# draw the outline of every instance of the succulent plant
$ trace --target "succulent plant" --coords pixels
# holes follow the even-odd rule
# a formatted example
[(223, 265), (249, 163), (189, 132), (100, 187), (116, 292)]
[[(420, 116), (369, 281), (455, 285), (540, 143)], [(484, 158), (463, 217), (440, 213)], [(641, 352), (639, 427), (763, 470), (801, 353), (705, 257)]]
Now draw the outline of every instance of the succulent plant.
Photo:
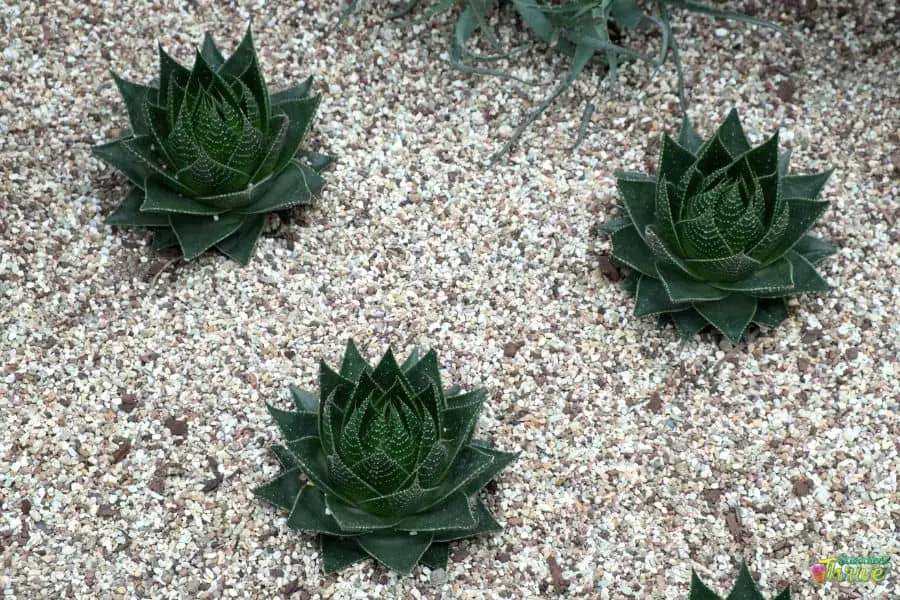
[(632, 271), (626, 280), (636, 295), (635, 315), (658, 315), (671, 320), (685, 339), (711, 325), (733, 341), (739, 341), (752, 323), (775, 327), (788, 316), (786, 297), (831, 289), (813, 266), (836, 250), (825, 241), (805, 234), (827, 207), (828, 202), (817, 199), (832, 171), (800, 177), (788, 174), (789, 153), (779, 156), (777, 133), (755, 149), (749, 143), (736, 111), (732, 111), (714, 135), (703, 142), (685, 116), (678, 142), (664, 134), (656, 175), (618, 173), (618, 188), (626, 215), (601, 226), (612, 237), (614, 260)]
[[(415, 351), (399, 366), (390, 348), (373, 370), (351, 340), (347, 345), (339, 373), (320, 362), (319, 395), (290, 386), (294, 412), (267, 406), (286, 440), (284, 446), (273, 447), (283, 472), (253, 492), (257, 497), (291, 512), (286, 523), (293, 529), (320, 534), (324, 571), (328, 574), (370, 557), (403, 574), (420, 562), (434, 568), (446, 566), (450, 541), (500, 530), (499, 525), (478, 492), (518, 455), (494, 449), (489, 443), (471, 440), (486, 391), (482, 389), (466, 393), (442, 387), (434, 350), (421, 357)], [(309, 481), (301, 481), (301, 472)]]
[[(746, 564), (742, 564), (739, 575), (734, 587), (725, 600), (765, 600), (748, 569)], [(709, 589), (699, 578), (696, 573), (692, 571), (692, 580), (689, 600), (722, 600), (722, 598)], [(774, 598), (774, 600), (790, 600), (791, 596), (789, 588), (785, 588), (779, 595)]]
[(269, 95), (249, 28), (236, 51), (226, 60), (207, 32), (192, 69), (181, 66), (159, 46), (160, 80), (144, 86), (113, 75), (127, 107), (131, 128), (120, 140), (94, 147), (94, 155), (124, 173), (134, 187), (108, 221), (111, 225), (143, 227), (153, 231), (153, 248), (158, 250), (178, 246), (185, 260), (195, 258), (213, 247), (243, 264), (249, 263), (268, 214), (311, 203), (324, 185), (320, 172), (333, 158), (300, 148), (318, 108), (320, 97), (311, 95), (312, 78), (305, 79), (299, 86)]

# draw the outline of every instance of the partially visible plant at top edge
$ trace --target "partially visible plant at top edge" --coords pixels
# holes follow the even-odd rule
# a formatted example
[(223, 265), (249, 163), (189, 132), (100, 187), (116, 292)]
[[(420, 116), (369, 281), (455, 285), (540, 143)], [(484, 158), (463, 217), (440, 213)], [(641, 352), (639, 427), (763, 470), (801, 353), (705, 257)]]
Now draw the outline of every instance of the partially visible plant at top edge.
[[(690, 0), (535, 0), (509, 0), (528, 29), (541, 42), (572, 59), (568, 72), (553, 91), (517, 127), (509, 140), (492, 158), (496, 159), (509, 151), (517, 142), (526, 129), (540, 117), (578, 78), (589, 64), (595, 63), (607, 66), (609, 78), (615, 83), (619, 64), (625, 61), (638, 60), (659, 68), (671, 57), (676, 69), (679, 100), (683, 111), (687, 108), (683, 71), (677, 42), (672, 25), (671, 9), (680, 9), (714, 18), (742, 21), (785, 33), (778, 25), (762, 19)], [(455, 68), (468, 72), (513, 77), (482, 65), (512, 55), (503, 50), (489, 22), (491, 15), (498, 7), (498, 0), (436, 0), (424, 8), (418, 20), (423, 20), (457, 6), (461, 8), (450, 37), (450, 61)], [(651, 56), (621, 44), (621, 34), (650, 27), (657, 28), (661, 38), (658, 54)], [(496, 53), (492, 55), (483, 55), (470, 51), (467, 46), (477, 32), (482, 32)], [(583, 140), (595, 108), (593, 101), (588, 101), (584, 108), (575, 147)], [(388, 17), (405, 16), (423, 3), (418, 0), (411, 0)], [(358, 6), (360, 0), (352, 0), (345, 9), (342, 19)]]
[(249, 26), (241, 44), (226, 60), (207, 32), (201, 50), (196, 53), (192, 70), (180, 65), (159, 46), (159, 80), (145, 86), (113, 76), (124, 99), (132, 129), (119, 140), (94, 147), (94, 155), (124, 173), (134, 187), (108, 220), (109, 225), (143, 227), (153, 232), (152, 246), (156, 251), (177, 246), (184, 259), (192, 259), (213, 248), (245, 265), (251, 259), (268, 214), (282, 212), (295, 206), (312, 204), (324, 183), (320, 173), (334, 158), (305, 150), (300, 147), (317, 111), (321, 97), (311, 95), (312, 77), (295, 87), (270, 95), (254, 47)]
[(461, 394), (457, 388), (444, 390), (434, 350), (421, 357), (414, 351), (402, 365), (397, 363), (390, 349), (373, 369), (349, 341), (338, 373), (320, 361), (319, 395), (290, 386), (295, 411), (267, 407), (286, 440), (283, 446), (272, 447), (283, 468), (278, 476), (253, 491), (256, 496), (289, 512), (287, 527), (320, 535), (324, 571), (329, 574), (371, 557), (398, 572), (409, 573), (418, 562), (434, 568), (446, 567), (451, 541), (501, 530), (479, 491), (518, 456), (497, 450), (490, 443), (472, 439), (478, 416), (487, 392), (483, 389)]
[(817, 199), (832, 171), (803, 176), (788, 175), (790, 153), (779, 154), (777, 132), (760, 146), (752, 148), (734, 109), (714, 134), (704, 141), (694, 130), (686, 116), (677, 142), (664, 133), (656, 175), (617, 173), (623, 216), (607, 222), (600, 228), (612, 237), (614, 261), (631, 270), (624, 283), (636, 296), (634, 315), (656, 315), (673, 323), (684, 339), (712, 326), (736, 343), (745, 336), (751, 323), (775, 327), (788, 316), (787, 297), (831, 289), (818, 273), (814, 265), (836, 251), (828, 242), (806, 234), (830, 203)]
[[(732, 590), (725, 600), (765, 600), (746, 565), (742, 563), (738, 578)], [(692, 571), (691, 589), (688, 600), (724, 600), (707, 587), (697, 576), (696, 572)], [(790, 588), (786, 588), (772, 600), (791, 600)]]

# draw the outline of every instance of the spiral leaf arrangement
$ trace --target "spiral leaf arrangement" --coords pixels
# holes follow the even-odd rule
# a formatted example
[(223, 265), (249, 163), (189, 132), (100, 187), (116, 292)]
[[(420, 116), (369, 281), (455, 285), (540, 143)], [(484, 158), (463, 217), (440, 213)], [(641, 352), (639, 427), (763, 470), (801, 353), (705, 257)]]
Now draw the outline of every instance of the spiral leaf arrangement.
[(134, 187), (108, 221), (111, 225), (143, 227), (153, 231), (153, 248), (158, 250), (178, 246), (185, 260), (194, 258), (213, 248), (246, 265), (251, 258), (268, 214), (311, 203), (324, 185), (320, 172), (333, 158), (300, 148), (318, 108), (320, 97), (311, 95), (311, 77), (296, 87), (269, 95), (249, 28), (236, 51), (226, 60), (207, 32), (191, 70), (179, 64), (159, 46), (160, 75), (158, 82), (145, 86), (113, 76), (126, 104), (132, 130), (120, 140), (94, 147), (94, 155), (124, 173)]
[(627, 281), (636, 298), (635, 315), (659, 315), (672, 321), (683, 337), (691, 337), (711, 325), (736, 343), (743, 337), (751, 323), (775, 327), (788, 316), (786, 297), (831, 289), (813, 266), (836, 250), (831, 245), (806, 233), (828, 206), (828, 202), (817, 199), (832, 171), (806, 176), (788, 176), (789, 154), (778, 155), (778, 133), (760, 146), (751, 148), (736, 111), (732, 111), (713, 137), (702, 141), (686, 117), (678, 141), (664, 136), (656, 175), (618, 173), (618, 188), (626, 215), (601, 226), (612, 237), (614, 259), (632, 271)]
[[(478, 492), (518, 455), (493, 449), (490, 444), (471, 440), (486, 390), (463, 393), (443, 389), (434, 350), (421, 357), (415, 352), (400, 366), (389, 349), (374, 370), (349, 341), (339, 373), (320, 362), (319, 395), (290, 387), (296, 411), (268, 408), (285, 438), (285, 445), (273, 447), (283, 470), (277, 477), (253, 491), (258, 498), (290, 511), (287, 524), (291, 528), (320, 535), (324, 572), (331, 573), (370, 557), (401, 573), (409, 573), (418, 562), (436, 568), (447, 566), (450, 541), (501, 530), (499, 525)], [(301, 472), (309, 481), (301, 482)]]

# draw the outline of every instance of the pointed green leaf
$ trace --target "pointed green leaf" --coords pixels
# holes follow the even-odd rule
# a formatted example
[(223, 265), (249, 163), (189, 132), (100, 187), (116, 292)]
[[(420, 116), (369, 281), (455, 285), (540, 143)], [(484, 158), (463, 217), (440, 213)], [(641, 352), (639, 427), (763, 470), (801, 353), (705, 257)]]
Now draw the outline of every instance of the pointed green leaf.
[(768, 297), (790, 293), (795, 288), (793, 266), (789, 260), (782, 259), (755, 272), (745, 279), (736, 282), (726, 283), (718, 283), (717, 286), (724, 290), (739, 292), (756, 296)]
[(784, 198), (797, 198), (816, 199), (819, 195), (833, 172), (833, 168), (825, 172), (813, 175), (803, 176), (788, 176), (781, 178), (781, 193)]
[(520, 452), (506, 452), (472, 442), (469, 447), (476, 448), (481, 452), (491, 457), (491, 461), (484, 470), (479, 470), (475, 476), (470, 478), (462, 488), (463, 493), (468, 497), (478, 494), (481, 489), (501, 472), (519, 456)]
[[(212, 221), (210, 217), (224, 213), (223, 209), (208, 205), (197, 199), (184, 196), (167, 186), (165, 182), (150, 176), (144, 184), (145, 191), (144, 202), (141, 206), (141, 211), (161, 212), (179, 215), (205, 215), (208, 221)], [(236, 217), (239, 223), (240, 218)]]
[(373, 381), (383, 390), (389, 390), (397, 380), (404, 381), (407, 380), (402, 373), (398, 364), (395, 359), (391, 348), (388, 349), (371, 374)]
[(664, 178), (669, 181), (678, 181), (681, 175), (687, 171), (697, 160), (694, 154), (674, 141), (668, 134), (664, 134), (659, 161), (657, 177), (657, 181), (661, 181)]
[(713, 326), (735, 343), (739, 342), (743, 334), (753, 319), (757, 306), (757, 298), (740, 294), (734, 294), (721, 300), (710, 302), (698, 302), (694, 304), (694, 309), (704, 317)]
[(321, 547), (323, 563), (323, 570), (326, 575), (332, 574), (359, 562), (369, 558), (369, 554), (360, 548), (355, 538), (349, 538), (326, 535), (321, 535)]
[(794, 246), (793, 250), (803, 255), (811, 263), (816, 264), (825, 258), (834, 254), (837, 252), (836, 248), (829, 243), (819, 238), (808, 235), (806, 235)]
[(613, 256), (617, 261), (638, 272), (650, 276), (655, 276), (655, 257), (635, 227), (630, 226), (617, 230), (612, 234), (613, 248)]
[(401, 370), (407, 377), (415, 390), (417, 384), (410, 379), (408, 371), (419, 362), (420, 362), (421, 358), (419, 354), (418, 349), (414, 347), (407, 358), (401, 366)]
[(628, 214), (638, 234), (643, 238), (646, 226), (653, 223), (656, 199), (656, 181), (642, 174), (624, 173), (617, 173), (617, 187)]
[(683, 117), (681, 129), (678, 140), (679, 145), (690, 151), (691, 153), (695, 153), (699, 150), (703, 143), (703, 138), (696, 132), (686, 112)]
[(324, 404), (327, 400), (332, 399), (339, 408), (343, 409), (350, 399), (350, 393), (353, 389), (353, 382), (346, 379), (331, 369), (324, 361), (320, 361), (319, 376), (319, 393), (320, 403)]
[(785, 300), (781, 298), (773, 298), (769, 299), (760, 299), (753, 320), (756, 323), (770, 327), (776, 327), (788, 317), (788, 309)]
[(640, 278), (636, 292), (636, 299), (634, 311), (635, 316), (645, 316), (681, 310), (684, 310), (688, 306), (672, 301), (663, 284), (659, 279), (642, 275)]
[(297, 86), (280, 91), (275, 93), (270, 96), (271, 104), (274, 105), (285, 102), (304, 99), (309, 96), (313, 82), (313, 77), (311, 75)]
[[(419, 510), (426, 510), (436, 505), (452, 494), (461, 490), (466, 491), (477, 483), (486, 482), (483, 478), (489, 475), (492, 476), (498, 472), (497, 463), (502, 461), (500, 457), (494, 456), (498, 452), (469, 445), (461, 448), (445, 477), (434, 483), (428, 482), (436, 487), (429, 488)], [(427, 473), (419, 471), (420, 479)]]
[(684, 256), (699, 259), (713, 259), (731, 256), (740, 249), (732, 249), (716, 224), (715, 214), (713, 210), (708, 210), (692, 218), (677, 223), (676, 228), (678, 237), (681, 241), (684, 252)]
[(792, 150), (789, 149), (783, 154), (779, 157), (778, 166), (778, 173), (779, 177), (783, 178), (787, 176), (789, 172), (790, 161), (792, 154)]
[(762, 268), (762, 263), (744, 254), (737, 254), (726, 258), (703, 259), (690, 259), (684, 261), (686, 266), (700, 279), (714, 283), (735, 282), (746, 278), (756, 271)]
[[(732, 164), (733, 158), (721, 139), (718, 136), (714, 136), (706, 141), (698, 153), (696, 163), (699, 170), (708, 176), (711, 176)], [(674, 172), (672, 177), (677, 177), (687, 170)]]
[(665, 179), (661, 179), (656, 190), (655, 217), (655, 226), (657, 231), (662, 238), (676, 254), (682, 255), (684, 251), (680, 242), (676, 228), (671, 204), (670, 195), (674, 196), (675, 192), (675, 187), (667, 182)]
[(747, 152), (745, 156), (755, 177), (761, 177), (777, 173), (778, 163), (779, 159), (778, 152), (779, 133), (776, 131), (767, 141)]
[(800, 294), (816, 292), (829, 291), (831, 287), (818, 273), (813, 265), (809, 260), (799, 253), (792, 250), (787, 253), (786, 259), (792, 264), (795, 287), (789, 292), (792, 294)]
[(298, 388), (295, 384), (289, 384), (289, 391), (294, 404), (298, 411), (318, 413), (319, 399), (314, 393)]
[(733, 159), (736, 159), (752, 149), (742, 125), (736, 109), (732, 109), (723, 123), (719, 128), (717, 132), (717, 136)]
[(324, 154), (317, 152), (300, 149), (295, 156), (304, 158), (311, 168), (318, 173), (320, 173), (326, 168), (337, 160), (337, 156)]
[(299, 412), (285, 411), (277, 408), (267, 403), (266, 406), (269, 413), (275, 421), (286, 441), (290, 441), (306, 437), (318, 435), (318, 414), (309, 412)]
[[(160, 106), (169, 106), (174, 103), (174, 99), (169, 96), (173, 87), (178, 86), (184, 88), (189, 80), (191, 72), (166, 53), (161, 44), (159, 44), (158, 49), (160, 80), (159, 90), (157, 99)], [(175, 114), (171, 115), (173, 118), (177, 115), (178, 107), (176, 104), (175, 109)]]
[(261, 198), (248, 206), (236, 209), (243, 214), (258, 214), (279, 211), (298, 205), (313, 204), (314, 198), (321, 190), (324, 184), (322, 177), (308, 166), (292, 160), (288, 165), (274, 181)]
[(160, 251), (178, 245), (178, 240), (174, 232), (168, 224), (163, 230), (162, 228), (158, 229), (154, 228), (152, 243), (152, 249), (155, 251)]
[(441, 531), (449, 529), (471, 529), (477, 525), (477, 521), (470, 507), (467, 497), (462, 493), (458, 492), (448, 497), (445, 501), (429, 510), (402, 519), (395, 525), (395, 529), (402, 531), (429, 532), (436, 532), (439, 536)]
[(325, 498), (325, 504), (341, 530), (346, 533), (353, 533), (370, 532), (376, 530), (390, 528), (397, 522), (397, 518), (385, 518), (354, 507), (328, 494)]
[(330, 483), (331, 479), (325, 455), (322, 450), (321, 444), (318, 437), (308, 437), (285, 443), (288, 449), (294, 457), (300, 468), (313, 484), (321, 488), (324, 493), (335, 496), (346, 502), (351, 502), (346, 498), (341, 496)]
[(93, 155), (113, 167), (121, 171), (135, 186), (143, 188), (147, 177), (154, 175), (168, 178), (171, 187), (185, 191), (190, 191), (173, 179), (156, 162), (150, 150), (152, 139), (145, 136), (140, 138), (125, 138), (109, 143), (92, 147)]
[(680, 337), (684, 340), (692, 338), (697, 334), (710, 325), (708, 321), (693, 308), (668, 314), (676, 328)]
[(474, 498), (473, 512), (477, 522), (475, 526), (471, 528), (461, 529), (451, 529), (435, 532), (435, 542), (446, 542), (486, 534), (500, 532), (502, 528), (481, 497)]
[[(697, 280), (684, 274), (681, 269), (661, 263), (657, 263), (656, 270), (669, 300), (677, 305), (685, 303), (715, 301), (727, 297), (729, 293), (702, 281)], [(679, 310), (687, 307), (681, 306), (669, 310)]]
[(745, 563), (741, 567), (738, 577), (733, 589), (725, 600), (765, 600), (760, 592)]
[(278, 173), (297, 153), (313, 121), (321, 99), (319, 95), (306, 98), (282, 102), (272, 106), (272, 115), (282, 114), (288, 116), (289, 122), (281, 148), (273, 170)]
[(700, 279), (691, 270), (687, 265), (686, 261), (672, 253), (672, 252), (656, 232), (654, 226), (647, 227), (645, 240), (655, 259), (653, 269), (649, 275), (654, 278), (658, 277), (655, 264), (657, 262), (674, 265), (681, 269), (686, 275)]
[(782, 257), (798, 243), (829, 206), (829, 202), (797, 198), (788, 198), (786, 202), (788, 206), (788, 223), (782, 235), (763, 262), (768, 263), (774, 262)]
[(150, 133), (149, 126), (146, 119), (145, 104), (150, 100), (155, 100), (158, 92), (156, 88), (135, 83), (126, 80), (113, 73), (114, 80), (124, 100), (130, 123), (135, 135), (146, 135)]
[(433, 570), (442, 569), (446, 569), (450, 554), (450, 547), (449, 543), (432, 543), (424, 554), (420, 557), (419, 562)]
[(286, 510), (291, 510), (299, 493), (301, 488), (300, 477), (300, 470), (295, 468), (283, 472), (268, 482), (253, 489), (253, 494), (258, 498)]
[(185, 260), (190, 260), (199, 256), (212, 247), (235, 232), (241, 226), (242, 217), (238, 215), (228, 214), (217, 216), (199, 216), (187, 214), (177, 214), (171, 213), (169, 217), (171, 227), (178, 239)]
[(357, 542), (369, 555), (388, 567), (400, 573), (405, 574), (410, 573), (433, 541), (433, 533), (421, 533), (417, 535), (388, 532), (376, 532), (357, 537)]
[(340, 375), (350, 381), (357, 381), (363, 372), (371, 370), (367, 362), (359, 352), (352, 339), (347, 342), (341, 365)]
[(169, 222), (167, 215), (150, 213), (140, 211), (140, 207), (143, 202), (144, 196), (144, 191), (137, 187), (132, 187), (128, 194), (119, 206), (107, 219), (108, 225), (121, 226), (154, 227), (169, 227)]
[(232, 235), (220, 242), (216, 244), (216, 248), (227, 256), (243, 265), (247, 265), (252, 257), (258, 240), (265, 223), (265, 217), (261, 215), (247, 217), (239, 229)]
[(691, 586), (689, 600), (721, 600), (721, 598), (711, 590), (700, 580), (695, 571), (692, 570)]
[(277, 444), (270, 447), (271, 452), (276, 456), (283, 470), (291, 470), (299, 467), (291, 453), (283, 446)]
[(336, 521), (328, 512), (325, 496), (321, 489), (308, 483), (297, 494), (291, 507), (287, 525), (292, 529), (308, 533), (317, 533), (335, 535), (344, 535), (348, 532), (343, 531)]
[(201, 50), (201, 54), (206, 62), (208, 63), (213, 70), (219, 70), (226, 60), (216, 46), (209, 32), (207, 32), (204, 36)]

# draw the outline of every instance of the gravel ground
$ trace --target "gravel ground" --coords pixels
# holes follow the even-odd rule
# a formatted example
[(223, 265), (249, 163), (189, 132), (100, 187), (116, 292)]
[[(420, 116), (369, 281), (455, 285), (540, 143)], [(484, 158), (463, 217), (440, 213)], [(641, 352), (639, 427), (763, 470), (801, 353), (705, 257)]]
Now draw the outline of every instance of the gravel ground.
[[(330, 37), (342, 2), (81, 1), (3, 2), (0, 74), (0, 352), (0, 587), (7, 598), (686, 598), (692, 566), (716, 590), (729, 587), (742, 557), (749, 561), (768, 597), (790, 583), (797, 598), (900, 598), (898, 464), (900, 233), (900, 18), (895, 2), (788, 2), (760, 11), (796, 32), (803, 55), (769, 32), (680, 16), (677, 21), (697, 128), (707, 134), (736, 104), (755, 144), (779, 125), (799, 173), (838, 167), (823, 196), (833, 204), (817, 230), (841, 249), (823, 268), (835, 292), (794, 302), (788, 322), (737, 347), (708, 334), (686, 343), (631, 313), (633, 300), (597, 268), (610, 246), (594, 229), (614, 211), (614, 170), (644, 170), (653, 160), (661, 130), (675, 131), (679, 119), (672, 66), (655, 76), (642, 66), (625, 67), (618, 89), (601, 89), (591, 134), (577, 153), (570, 152), (583, 102), (598, 87), (597, 75), (587, 76), (526, 134), (518, 150), (498, 166), (484, 161), (564, 72), (565, 61), (534, 51), (501, 68), (548, 83), (538, 88), (453, 72), (447, 65), (446, 28), (381, 22), (387, 3), (371, 3)], [(522, 457), (502, 475), (492, 499), (507, 527), (498, 535), (457, 544), (446, 573), (421, 568), (402, 578), (368, 562), (323, 578), (315, 540), (286, 528), (284, 515), (254, 499), (249, 491), (277, 471), (267, 446), (278, 438), (263, 402), (285, 403), (288, 382), (314, 388), (317, 359), (336, 363), (349, 336), (374, 360), (391, 344), (404, 353), (414, 345), (438, 348), (446, 383), (491, 389), (479, 432)], [(115, 138), (127, 120), (108, 68), (141, 82), (154, 78), (156, 39), (185, 62), (207, 28), (226, 49), (234, 46), (251, 16), (268, 81), (275, 90), (313, 73), (324, 96), (311, 146), (340, 154), (319, 205), (285, 230), (265, 238), (247, 269), (214, 255), (165, 270), (140, 232), (110, 230), (103, 219), (125, 194), (124, 178), (90, 156), (90, 145)], [(809, 564), (838, 553), (893, 555), (895, 571), (881, 587), (813, 587)], [(513, 45), (522, 32), (501, 27), (502, 38)]]

